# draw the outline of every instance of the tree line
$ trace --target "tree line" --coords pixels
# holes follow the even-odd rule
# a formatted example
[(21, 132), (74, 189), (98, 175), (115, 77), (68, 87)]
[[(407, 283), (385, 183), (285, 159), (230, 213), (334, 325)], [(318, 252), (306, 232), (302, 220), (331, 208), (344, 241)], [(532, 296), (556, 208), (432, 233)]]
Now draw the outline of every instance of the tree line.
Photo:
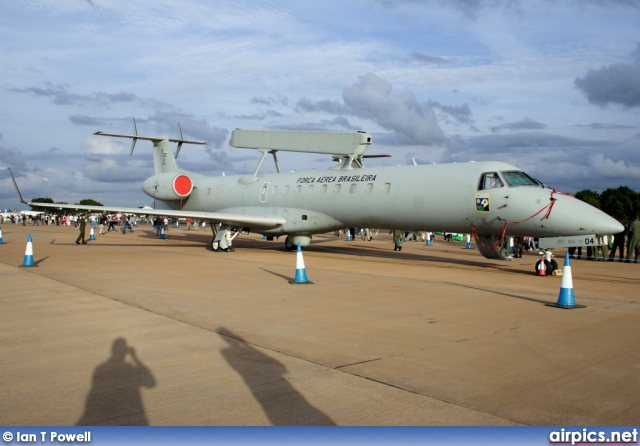
[[(74, 215), (78, 213), (83, 213), (87, 211), (79, 211), (71, 209), (66, 209), (64, 210), (46, 207), (41, 207), (37, 206), (31, 206), (31, 211), (38, 212), (42, 212), (59, 215), (63, 214), (67, 214)], [(54, 200), (50, 198), (44, 197), (31, 199), (31, 202), (36, 203), (40, 203), (61, 204), (67, 205), (67, 202), (54, 202)], [(103, 206), (103, 204), (99, 202), (92, 199), (84, 199), (79, 202), (74, 204), (78, 205), (99, 206)]]
[(632, 222), (636, 215), (640, 215), (640, 193), (633, 190), (625, 186), (621, 186), (614, 189), (610, 188), (600, 193), (587, 189), (576, 192), (575, 197), (601, 210), (616, 219), (627, 227)]

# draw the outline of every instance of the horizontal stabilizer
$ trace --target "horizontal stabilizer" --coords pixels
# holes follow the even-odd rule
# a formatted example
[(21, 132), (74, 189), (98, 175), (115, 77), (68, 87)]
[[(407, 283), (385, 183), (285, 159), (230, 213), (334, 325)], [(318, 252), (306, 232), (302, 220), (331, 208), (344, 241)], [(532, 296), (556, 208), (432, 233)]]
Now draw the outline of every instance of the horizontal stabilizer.
[(179, 122), (178, 125), (180, 139), (171, 139), (165, 136), (144, 136), (138, 135), (135, 119), (133, 119), (133, 126), (134, 134), (132, 135), (100, 132), (100, 131), (94, 133), (94, 135), (127, 138), (132, 138), (131, 154), (132, 156), (137, 140), (143, 140), (152, 141), (155, 145), (164, 140), (171, 142), (178, 143), (176, 157), (179, 154), (182, 144), (191, 144), (206, 145), (207, 142), (185, 140), (182, 135), (182, 131)]
[(126, 138), (130, 138), (144, 140), (156, 142), (162, 141), (164, 139), (168, 139), (169, 142), (181, 143), (188, 144), (192, 144), (205, 145), (208, 143), (205, 141), (193, 141), (181, 139), (171, 139), (164, 136), (147, 136), (137, 135), (117, 134), (107, 133), (98, 131), (94, 133), (95, 135), (117, 137)]

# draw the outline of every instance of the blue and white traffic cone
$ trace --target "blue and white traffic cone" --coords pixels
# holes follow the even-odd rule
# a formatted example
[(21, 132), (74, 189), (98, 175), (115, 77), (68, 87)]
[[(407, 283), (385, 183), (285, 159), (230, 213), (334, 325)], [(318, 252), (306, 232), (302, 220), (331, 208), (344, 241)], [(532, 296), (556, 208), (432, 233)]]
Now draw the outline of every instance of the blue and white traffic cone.
[(511, 236), (510, 235), (509, 240), (510, 247), (509, 252), (510, 254), (514, 254), (515, 253), (513, 237)]
[(34, 261), (33, 254), (32, 234), (29, 234), (24, 258), (23, 262), (22, 267), (32, 267), (37, 266)]
[(585, 308), (585, 305), (577, 305), (575, 301), (570, 262), (568, 251), (565, 256), (565, 260), (560, 291), (557, 303), (553, 304), (548, 303), (547, 306), (557, 307), (566, 309)]
[(160, 239), (164, 239), (166, 238), (164, 228), (164, 224), (162, 227), (161, 225), (160, 235)]
[(471, 242), (471, 238), (470, 234), (467, 234), (466, 237), (466, 242), (465, 249), (472, 249), (473, 247)]
[(426, 246), (430, 246), (432, 245), (431, 238), (431, 232), (427, 232), (426, 235)]
[(89, 241), (90, 240), (95, 240), (94, 229), (95, 228), (91, 228), (90, 233)]
[(3, 244), (2, 235), (2, 229), (0, 226), (0, 244)]
[(306, 270), (303, 259), (302, 250), (300, 243), (297, 244), (296, 265), (296, 270), (295, 279), (288, 283), (295, 284), (314, 284), (307, 279)]

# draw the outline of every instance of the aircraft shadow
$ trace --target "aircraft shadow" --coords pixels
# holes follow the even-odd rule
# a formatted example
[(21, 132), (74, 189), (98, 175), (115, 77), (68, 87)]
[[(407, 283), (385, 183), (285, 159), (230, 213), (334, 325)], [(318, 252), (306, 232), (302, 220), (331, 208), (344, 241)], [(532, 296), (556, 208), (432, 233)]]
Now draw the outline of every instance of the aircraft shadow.
[(125, 338), (116, 338), (112, 344), (112, 354), (106, 361), (95, 368), (92, 379), (92, 385), (86, 399), (84, 412), (76, 422), (78, 426), (92, 425), (131, 426), (145, 426), (149, 424), (145, 411), (140, 390), (141, 387), (152, 388), (156, 385), (155, 379), (150, 371), (138, 358), (133, 347), (129, 346)]
[(336, 424), (328, 416), (308, 402), (290, 383), (288, 379), (284, 376), (287, 370), (283, 364), (259, 351), (230, 330), (222, 327), (216, 331), (228, 345), (220, 351), (228, 364), (240, 374), (256, 400), (259, 402), (272, 425), (331, 426)]

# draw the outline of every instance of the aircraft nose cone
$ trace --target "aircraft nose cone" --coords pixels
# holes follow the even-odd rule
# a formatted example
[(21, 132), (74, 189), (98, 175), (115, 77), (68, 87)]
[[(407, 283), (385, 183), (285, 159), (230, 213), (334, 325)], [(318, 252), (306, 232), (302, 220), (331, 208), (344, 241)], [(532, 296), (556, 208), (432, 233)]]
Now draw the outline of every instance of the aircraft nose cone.
[(619, 222), (613, 218), (606, 214), (602, 213), (597, 213), (595, 220), (595, 230), (596, 234), (603, 235), (612, 234), (616, 234), (624, 231), (624, 226)]

